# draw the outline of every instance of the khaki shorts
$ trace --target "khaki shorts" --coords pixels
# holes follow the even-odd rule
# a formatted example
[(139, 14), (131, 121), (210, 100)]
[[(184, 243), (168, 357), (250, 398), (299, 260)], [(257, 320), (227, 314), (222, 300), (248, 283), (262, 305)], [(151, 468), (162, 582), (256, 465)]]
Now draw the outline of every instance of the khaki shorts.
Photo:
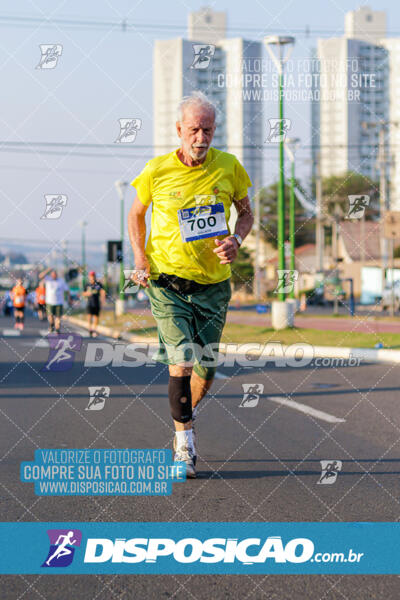
[(54, 305), (46, 304), (46, 306), (47, 314), (59, 318), (61, 318), (63, 314), (63, 306), (62, 304), (58, 305)]
[[(205, 379), (213, 379), (216, 369), (215, 365), (217, 349), (225, 323), (228, 306), (231, 296), (230, 278), (222, 282), (210, 285), (204, 290), (187, 295), (168, 289), (159, 285), (156, 280), (149, 280), (149, 287), (144, 289), (150, 300), (152, 313), (157, 323), (159, 343), (159, 349), (152, 359), (165, 364), (180, 364), (184, 362), (193, 362), (193, 370), (201, 377)], [(214, 363), (212, 367), (209, 363)]]

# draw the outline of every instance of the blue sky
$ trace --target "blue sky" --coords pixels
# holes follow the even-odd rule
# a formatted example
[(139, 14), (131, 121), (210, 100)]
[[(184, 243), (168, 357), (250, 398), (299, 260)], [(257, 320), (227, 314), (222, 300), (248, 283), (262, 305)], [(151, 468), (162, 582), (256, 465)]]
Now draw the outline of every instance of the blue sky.
[[(118, 135), (118, 118), (135, 117), (143, 120), (135, 145), (152, 145), (152, 47), (155, 39), (185, 36), (188, 12), (204, 7), (204, 2), (120, 1), (53, 2), (39, 1), (19, 3), (3, 2), (0, 9), (0, 66), (2, 89), (0, 101), (0, 140), (21, 142), (69, 142), (112, 144)], [(83, 217), (88, 221), (87, 234), (90, 241), (118, 238), (119, 227), (119, 204), (114, 185), (116, 178), (132, 180), (152, 155), (151, 149), (133, 147), (128, 156), (97, 158), (51, 153), (43, 154), (0, 152), (1, 193), (0, 246), (3, 238), (40, 239), (49, 244), (65, 236), (72, 240), (80, 238), (79, 222)], [(252, 30), (245, 37), (258, 40), (272, 32), (295, 35), (296, 41), (293, 58), (307, 58), (321, 31), (329, 31), (329, 36), (343, 35), (344, 13), (359, 6), (359, 2), (339, 0), (222, 1), (208, 3), (214, 10), (226, 10), (228, 15), (228, 37), (238, 35), (239, 28)], [(87, 26), (71, 28), (43, 23), (29, 23), (16, 27), (1, 20), (6, 16), (68, 18), (95, 21), (129, 22), (137, 24), (137, 29), (127, 32), (107, 26), (95, 29)], [(286, 116), (294, 119), (292, 134), (310, 142), (310, 108), (307, 102), (292, 107), (288, 106)], [(44, 205), (44, 194), (67, 194), (68, 203), (59, 221), (40, 220)], [(40, 57), (39, 44), (61, 43), (64, 51), (55, 70), (35, 70)], [(389, 0), (384, 7), (371, 3), (371, 8), (387, 11), (389, 27), (399, 19), (400, 8), (397, 2)], [(304, 178), (309, 170), (308, 151), (299, 151), (299, 171)], [(275, 177), (275, 161), (271, 161), (266, 170), (266, 183)], [(126, 210), (132, 201), (133, 190), (127, 193)], [(122, 154), (117, 147), (103, 152)], [(149, 25), (163, 25), (157, 32)], [(305, 35), (306, 25), (312, 30), (309, 36)]]

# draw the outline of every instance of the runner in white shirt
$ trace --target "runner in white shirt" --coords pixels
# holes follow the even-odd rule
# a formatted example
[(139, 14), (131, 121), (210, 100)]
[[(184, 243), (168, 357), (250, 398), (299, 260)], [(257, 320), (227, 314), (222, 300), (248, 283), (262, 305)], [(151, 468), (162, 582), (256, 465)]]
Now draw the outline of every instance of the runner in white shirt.
[(46, 306), (50, 333), (54, 331), (58, 334), (60, 333), (60, 325), (63, 312), (64, 294), (67, 293), (68, 298), (68, 302), (70, 302), (70, 294), (69, 289), (64, 279), (58, 278), (57, 273), (54, 269), (49, 268), (39, 274), (41, 280), (44, 276), (44, 281), (46, 292)]

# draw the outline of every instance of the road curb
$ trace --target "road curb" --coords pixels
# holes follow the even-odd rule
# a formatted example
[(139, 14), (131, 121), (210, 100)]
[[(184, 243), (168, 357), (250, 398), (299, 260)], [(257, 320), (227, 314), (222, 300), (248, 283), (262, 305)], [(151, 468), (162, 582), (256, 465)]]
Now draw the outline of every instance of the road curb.
[[(131, 342), (131, 343), (138, 342), (158, 343), (158, 338), (154, 337), (146, 337), (128, 333), (122, 331), (114, 328), (101, 325), (97, 325), (97, 330), (99, 334), (118, 340), (118, 339)], [(66, 321), (79, 326), (80, 327), (89, 330), (88, 322), (77, 317), (69, 316), (65, 316), (62, 318)]]
[[(356, 359), (363, 362), (396, 364), (400, 363), (400, 350), (380, 349), (349, 347), (315, 346), (301, 342), (288, 345), (281, 345), (285, 358), (291, 358), (299, 360), (301, 356), (305, 358), (334, 358), (347, 360), (351, 358)], [(146, 342), (150, 344), (158, 344), (158, 338), (152, 337), (146, 337), (128, 333), (109, 327), (99, 325), (97, 329), (99, 333), (117, 340), (119, 339), (133, 343), (141, 343)], [(243, 344), (241, 349), (240, 344), (236, 344), (237, 350), (233, 353), (228, 350), (227, 354), (246, 354), (255, 356), (259, 355), (259, 351), (252, 350), (249, 346), (255, 346), (256, 344)], [(64, 320), (85, 329), (89, 329), (86, 321), (72, 316), (64, 316)], [(263, 346), (276, 344), (278, 342), (266, 342), (266, 344), (258, 344), (259, 347)]]
[(306, 358), (329, 358), (348, 359), (352, 358), (362, 362), (379, 363), (400, 363), (400, 351), (397, 350), (343, 347), (317, 346), (313, 345), (300, 343), (289, 346), (283, 346), (285, 357), (295, 358), (299, 352), (299, 348), (302, 348), (304, 353), (303, 356)]

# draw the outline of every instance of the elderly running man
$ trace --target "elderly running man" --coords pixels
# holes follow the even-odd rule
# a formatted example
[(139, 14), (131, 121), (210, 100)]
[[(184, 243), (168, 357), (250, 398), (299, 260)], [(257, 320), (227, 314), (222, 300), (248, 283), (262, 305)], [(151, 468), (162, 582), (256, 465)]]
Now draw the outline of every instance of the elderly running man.
[[(202, 92), (193, 92), (191, 96), (185, 97), (179, 105), (176, 127), (181, 143), (180, 149), (150, 160), (132, 183), (137, 193), (128, 217), (129, 235), (135, 257), (134, 281), (145, 288), (158, 329), (159, 347), (155, 360), (169, 365), (168, 393), (171, 413), (175, 427), (175, 461), (185, 462), (187, 477), (196, 478), (195, 464), (197, 456), (193, 425), (199, 403), (210, 388), (215, 374), (215, 354), (206, 350), (199, 359), (192, 349), (216, 348), (220, 340), (231, 295), (231, 263), (236, 259), (240, 245), (252, 228), (253, 218), (247, 191), (252, 184), (244, 168), (234, 155), (210, 147), (216, 127), (216, 109)], [(233, 235), (228, 228), (232, 201), (236, 208), (238, 215)], [(152, 202), (151, 231), (145, 248), (146, 231), (145, 213)]]

